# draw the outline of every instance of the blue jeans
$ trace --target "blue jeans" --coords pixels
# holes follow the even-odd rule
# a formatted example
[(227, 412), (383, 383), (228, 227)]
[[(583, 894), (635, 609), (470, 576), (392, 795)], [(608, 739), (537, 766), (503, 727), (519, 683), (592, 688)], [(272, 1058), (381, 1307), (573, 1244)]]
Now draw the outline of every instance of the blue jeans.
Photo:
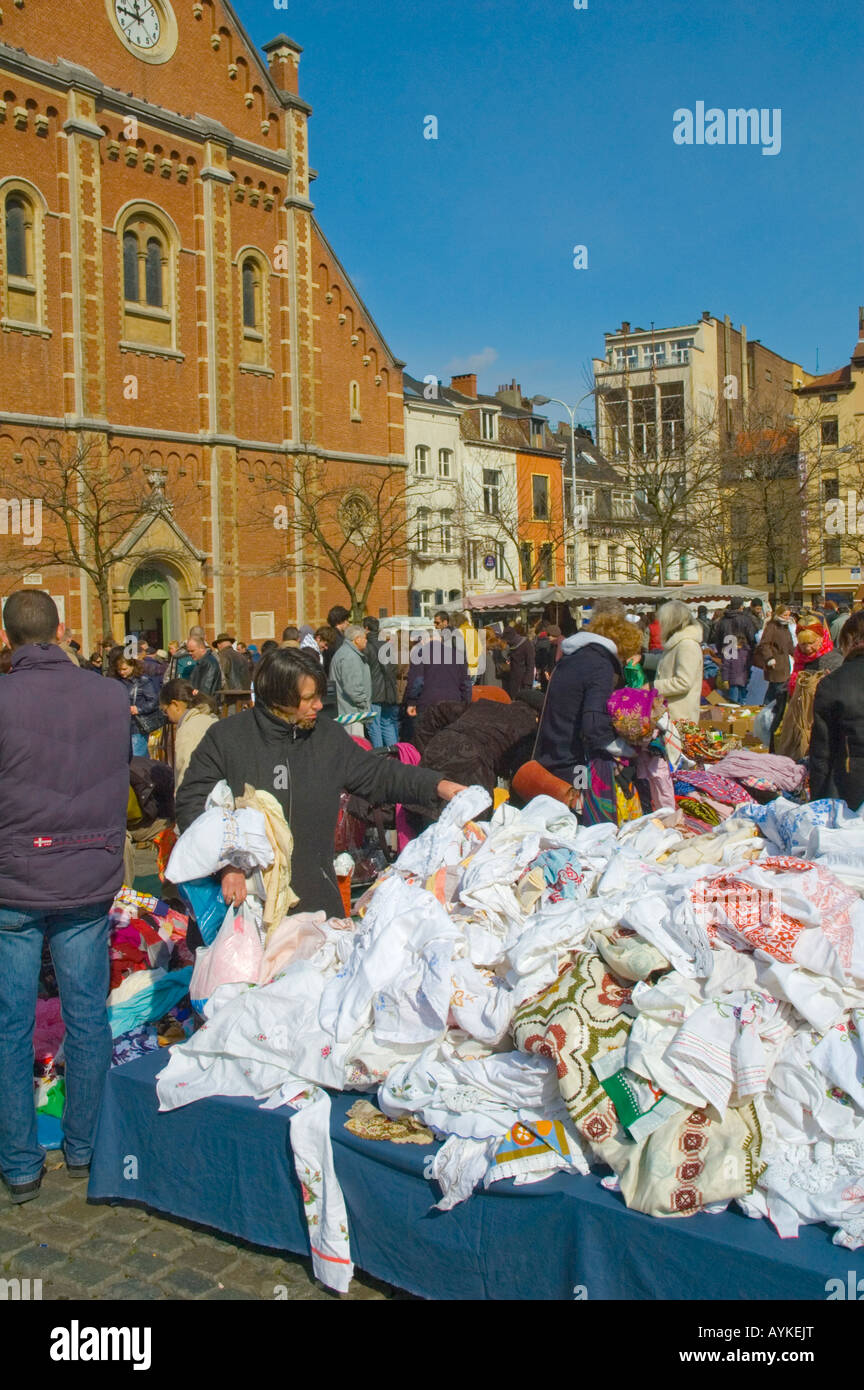
[(728, 691), (728, 701), (735, 704), (743, 704), (746, 692), (746, 685), (730, 685)]
[(374, 749), (384, 747), (381, 726), (381, 706), (373, 703), (370, 707), (372, 717), (366, 720), (364, 725), (365, 735)]
[(148, 735), (141, 732), (133, 725), (131, 732), (132, 755), (146, 757), (148, 752)]
[(0, 1171), (9, 1183), (27, 1183), (39, 1177), (46, 1152), (38, 1142), (33, 1077), (34, 1056), (33, 1039), (43, 937), (49, 940), (65, 1024), (66, 1098), (62, 1123), (67, 1161), (72, 1165), (89, 1164), (104, 1081), (112, 1059), (112, 1040), (106, 1002), (110, 980), (108, 900), (68, 910), (22, 910), (0, 906)]
[(399, 740), (400, 708), (399, 704), (381, 704), (380, 723), (383, 743), (384, 747), (393, 747)]

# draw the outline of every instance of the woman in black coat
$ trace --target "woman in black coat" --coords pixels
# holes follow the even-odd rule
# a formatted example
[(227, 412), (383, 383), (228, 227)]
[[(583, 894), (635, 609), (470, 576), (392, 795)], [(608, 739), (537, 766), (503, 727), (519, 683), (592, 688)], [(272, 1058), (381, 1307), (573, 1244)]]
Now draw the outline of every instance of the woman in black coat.
[(147, 756), (149, 733), (160, 727), (162, 722), (159, 712), (159, 687), (153, 678), (145, 674), (139, 662), (129, 657), (120, 649), (119, 654), (114, 654), (108, 674), (126, 686), (130, 708), (130, 739), (132, 756)]
[(632, 792), (632, 748), (617, 736), (606, 707), (610, 695), (623, 684), (622, 663), (642, 650), (639, 629), (616, 615), (603, 613), (594, 620), (590, 629), (565, 638), (561, 647), (562, 654), (551, 676), (534, 754), (536, 760), (556, 776), (582, 791), (581, 821), (589, 824), (607, 820), (617, 824), (617, 783), (624, 779), (623, 791)]
[(515, 624), (505, 630), (503, 636), (507, 646), (507, 668), (504, 680), (504, 689), (513, 701), (520, 691), (533, 688), (535, 672), (535, 645), (525, 634), (519, 625)]
[(864, 804), (864, 610), (853, 614), (840, 630), (838, 645), (844, 659), (841, 666), (823, 677), (816, 689), (809, 758), (811, 799), (827, 797), (843, 799), (853, 812)]

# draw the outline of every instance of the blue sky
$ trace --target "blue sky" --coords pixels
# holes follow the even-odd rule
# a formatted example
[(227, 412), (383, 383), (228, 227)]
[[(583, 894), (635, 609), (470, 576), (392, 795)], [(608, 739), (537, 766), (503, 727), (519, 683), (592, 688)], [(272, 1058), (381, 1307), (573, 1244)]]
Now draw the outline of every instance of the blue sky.
[[(846, 363), (857, 335), (857, 306), (864, 301), (860, 56), (864, 39), (864, 7), (830, 0), (589, 0), (585, 11), (564, 0), (291, 0), (286, 11), (265, 0), (234, 0), (241, 18), (259, 45), (283, 31), (303, 46), (299, 90), (313, 106), (310, 145), (317, 216), (394, 352), (415, 376), (478, 368), (481, 391), (516, 377), (527, 394), (542, 393), (574, 402), (588, 389), (585, 366), (623, 319), (648, 328), (695, 321), (704, 309), (746, 324), (749, 336), (815, 370), (826, 371)], [(673, 111), (705, 106), (781, 108), (782, 148), (774, 157), (752, 146), (677, 146), (672, 139)], [(573, 269), (573, 247), (588, 247), (588, 269)], [(425, 116), (438, 117), (438, 140), (423, 139)]]

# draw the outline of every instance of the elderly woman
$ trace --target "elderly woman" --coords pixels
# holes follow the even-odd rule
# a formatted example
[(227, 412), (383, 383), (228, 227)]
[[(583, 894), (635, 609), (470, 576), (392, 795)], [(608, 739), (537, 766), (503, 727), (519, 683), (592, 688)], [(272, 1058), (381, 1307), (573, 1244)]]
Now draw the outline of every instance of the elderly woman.
[(814, 698), (814, 714), (809, 753), (810, 789), (813, 800), (827, 797), (843, 799), (852, 811), (864, 807), (864, 611), (859, 611), (848, 618), (839, 631), (838, 646), (843, 658), (843, 664), (820, 681)]
[(659, 662), (654, 688), (666, 701), (672, 718), (695, 722), (699, 722), (703, 671), (703, 629), (701, 624), (693, 618), (687, 605), (678, 600), (672, 600), (659, 607), (658, 618), (663, 644), (663, 651)]
[[(398, 802), (425, 805), (452, 798), (462, 787), (434, 771), (390, 761), (365, 750), (336, 722), (320, 718), (327, 681), (320, 663), (312, 652), (278, 647), (262, 659), (255, 672), (256, 705), (212, 724), (194, 751), (176, 799), (176, 821), (181, 833), (203, 811), (208, 794), (224, 778), (235, 796), (242, 795), (246, 784), (276, 796), (294, 839), (291, 883), (299, 899), (293, 912), (323, 911), (330, 917), (343, 917), (344, 909), (333, 868), (333, 845), (342, 789), (363, 797), (374, 805)], [(238, 905), (247, 897), (244, 873), (229, 866), (222, 873), (222, 892), (225, 903)]]
[(797, 644), (795, 648), (786, 704), (779, 724), (775, 721), (771, 737), (771, 751), (798, 761), (806, 757), (810, 744), (814, 713), (814, 699), (819, 684), (826, 673), (834, 670), (842, 664), (843, 658), (834, 648), (828, 629), (819, 613), (805, 609), (798, 617), (796, 629)]

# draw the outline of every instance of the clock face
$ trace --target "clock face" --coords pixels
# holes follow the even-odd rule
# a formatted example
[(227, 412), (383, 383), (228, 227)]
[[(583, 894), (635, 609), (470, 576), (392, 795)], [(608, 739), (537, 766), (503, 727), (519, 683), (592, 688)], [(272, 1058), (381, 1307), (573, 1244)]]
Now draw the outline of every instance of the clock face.
[(130, 44), (144, 50), (154, 49), (160, 40), (162, 26), (159, 13), (151, 0), (113, 0), (117, 22)]

